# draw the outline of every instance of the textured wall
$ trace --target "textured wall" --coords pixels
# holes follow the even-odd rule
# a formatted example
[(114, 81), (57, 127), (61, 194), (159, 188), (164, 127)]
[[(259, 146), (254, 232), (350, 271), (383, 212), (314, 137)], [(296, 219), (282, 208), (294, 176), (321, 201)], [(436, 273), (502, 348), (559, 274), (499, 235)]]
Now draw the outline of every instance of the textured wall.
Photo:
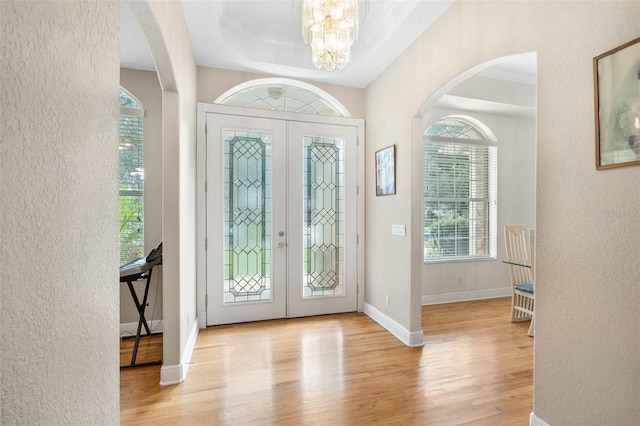
[(551, 425), (637, 425), (640, 420), (640, 286), (640, 166), (599, 171), (595, 169), (595, 144), (592, 58), (640, 36), (640, 2), (591, 3), (587, 2), (576, 7), (570, 3), (555, 5), (552, 13), (540, 14), (536, 21), (546, 23), (544, 34), (545, 55), (539, 55), (538, 196), (538, 281), (536, 301), (536, 332), (534, 370), (534, 412)]
[(640, 297), (640, 166), (600, 171), (595, 170), (594, 112), (592, 58), (639, 36), (640, 3), (636, 1), (589, 2), (465, 1), (456, 3), (366, 89), (367, 133), (367, 155), (370, 160), (374, 151), (392, 143), (398, 144), (398, 194), (393, 197), (375, 197), (372, 167), (367, 168), (367, 302), (384, 310), (384, 293), (391, 294), (391, 305), (385, 313), (409, 328), (419, 324), (412, 315), (419, 310), (419, 299), (414, 296), (421, 283), (407, 271), (422, 267), (420, 244), (389, 236), (389, 223), (420, 223), (420, 203), (412, 203), (422, 174), (419, 166), (412, 162), (411, 120), (425, 100), (458, 75), (489, 60), (536, 50), (538, 59), (538, 90), (536, 214), (538, 240), (534, 393), (534, 414), (551, 425), (635, 425), (640, 417), (640, 338), (638, 301)]
[(2, 299), (1, 322), (2, 424), (56, 425), (119, 424), (118, 293), (118, 194), (117, 178), (118, 160), (117, 137), (118, 105), (119, 3), (106, 1), (88, 2), (17, 2), (1, 1), (0, 5), (2, 68), (0, 75), (2, 97), (1, 187), (0, 192), (1, 222)]

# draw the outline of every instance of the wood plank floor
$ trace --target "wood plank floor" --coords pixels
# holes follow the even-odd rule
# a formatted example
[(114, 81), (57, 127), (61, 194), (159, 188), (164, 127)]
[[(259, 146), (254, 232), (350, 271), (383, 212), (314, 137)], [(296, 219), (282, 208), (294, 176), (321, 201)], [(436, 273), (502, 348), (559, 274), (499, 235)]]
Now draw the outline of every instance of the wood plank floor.
[[(532, 408), (532, 372), (533, 339), (527, 336), (528, 323), (509, 323), (509, 298), (423, 307), (424, 348), (408, 348), (364, 314), (345, 314), (214, 327), (200, 330), (186, 382), (166, 387), (159, 386), (159, 366), (143, 367), (121, 371), (121, 424), (142, 425), (358, 425), (369, 424), (392, 425), (527, 425)], [(137, 361), (157, 359), (161, 349), (160, 337), (142, 338)], [(131, 341), (123, 341), (121, 352), (122, 364), (129, 363)]]

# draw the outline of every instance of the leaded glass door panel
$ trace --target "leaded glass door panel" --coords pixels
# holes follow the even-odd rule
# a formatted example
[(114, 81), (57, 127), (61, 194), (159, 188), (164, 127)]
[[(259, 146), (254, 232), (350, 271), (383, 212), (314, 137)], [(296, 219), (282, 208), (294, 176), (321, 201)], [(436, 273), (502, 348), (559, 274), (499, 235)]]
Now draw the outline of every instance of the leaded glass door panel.
[(289, 123), (289, 181), (290, 189), (288, 193), (289, 213), (288, 285), (289, 301), (288, 312), (290, 317), (353, 311), (357, 309), (356, 263), (357, 249), (357, 160), (357, 128), (348, 126), (302, 123)]
[(207, 114), (207, 294), (208, 304), (207, 315), (209, 325), (286, 317), (286, 248), (284, 231), (286, 227), (286, 163), (286, 121)]

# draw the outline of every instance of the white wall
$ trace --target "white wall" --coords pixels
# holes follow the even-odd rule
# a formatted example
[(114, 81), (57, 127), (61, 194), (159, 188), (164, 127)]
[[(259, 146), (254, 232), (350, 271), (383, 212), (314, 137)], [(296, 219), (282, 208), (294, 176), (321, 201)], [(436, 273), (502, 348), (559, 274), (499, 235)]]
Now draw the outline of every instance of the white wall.
[(0, 6), (1, 48), (2, 56), (0, 77), (2, 122), (0, 207), (1, 307), (0, 370), (2, 377), (0, 424), (60, 425), (67, 424), (119, 424), (118, 269), (118, 183), (118, 130), (119, 2), (24, 2), (1, 1)]
[[(419, 107), (445, 84), (470, 69), (493, 59), (537, 50), (538, 64), (537, 168), (536, 196), (537, 264), (534, 399), (534, 415), (552, 425), (603, 424), (636, 424), (640, 414), (638, 399), (640, 339), (638, 301), (640, 297), (640, 223), (635, 213), (640, 209), (640, 178), (638, 166), (601, 171), (595, 170), (593, 78), (592, 58), (639, 36), (640, 2), (605, 2), (457, 2), (366, 89), (368, 166), (372, 164), (374, 151), (392, 143), (397, 143), (398, 193), (393, 197), (375, 197), (373, 167), (367, 169), (367, 301), (412, 332), (420, 329), (420, 303), (422, 248), (420, 186), (421, 172), (412, 138), (412, 117), (421, 115)], [(410, 223), (411, 238), (391, 237), (389, 230), (390, 223)], [(384, 294), (391, 294), (391, 306), (384, 307)], [(611, 208), (620, 214), (611, 216)]]
[[(145, 171), (144, 192), (144, 241), (146, 255), (162, 240), (162, 94), (156, 72), (120, 68), (120, 85), (126, 89), (142, 103), (145, 111), (144, 122), (144, 167)], [(145, 313), (147, 321), (157, 322), (162, 320), (162, 267), (158, 267), (153, 270), (148, 299), (149, 303)], [(138, 313), (127, 286), (123, 284), (120, 288), (120, 323), (137, 327)], [(134, 284), (141, 301), (144, 289), (144, 281), (140, 281)]]

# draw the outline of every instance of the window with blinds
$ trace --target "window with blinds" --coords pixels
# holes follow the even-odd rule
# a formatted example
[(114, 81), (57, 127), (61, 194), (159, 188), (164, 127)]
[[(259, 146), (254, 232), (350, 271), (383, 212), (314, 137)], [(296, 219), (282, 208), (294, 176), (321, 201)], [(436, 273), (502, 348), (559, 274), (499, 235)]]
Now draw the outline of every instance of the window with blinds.
[(497, 234), (497, 147), (489, 144), (483, 132), (471, 123), (459, 118), (446, 118), (431, 125), (424, 134), (424, 261), (481, 259), (496, 257)]
[(132, 260), (145, 256), (144, 247), (144, 140), (143, 123), (144, 111), (141, 104), (132, 96), (121, 89), (120, 94), (119, 139), (119, 214), (120, 226), (119, 230), (120, 238), (120, 266)]

